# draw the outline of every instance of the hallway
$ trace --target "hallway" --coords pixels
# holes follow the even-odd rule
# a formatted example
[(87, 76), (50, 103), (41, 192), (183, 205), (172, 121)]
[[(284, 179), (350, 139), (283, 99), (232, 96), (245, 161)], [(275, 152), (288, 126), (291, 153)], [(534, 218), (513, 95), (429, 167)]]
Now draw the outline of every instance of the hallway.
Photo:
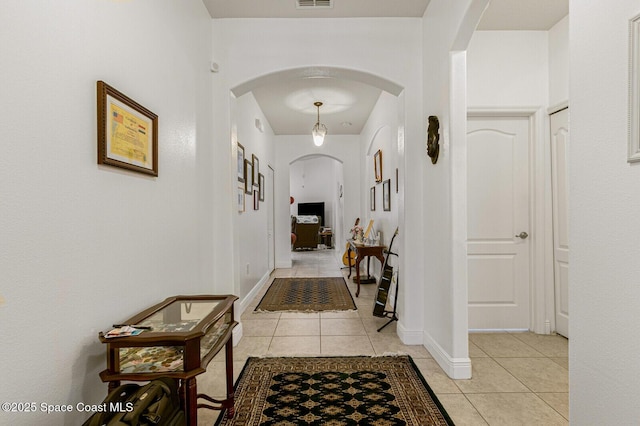
[[(242, 316), (243, 337), (234, 350), (234, 374), (236, 379), (249, 356), (381, 355), (402, 353), (410, 355), (456, 425), (568, 425), (568, 342), (563, 337), (518, 333), (471, 334), (469, 340), (469, 348), (474, 377), (469, 380), (450, 380), (423, 346), (404, 346), (396, 334), (396, 323), (391, 324), (379, 333), (375, 331), (388, 320), (372, 316), (375, 285), (362, 285), (360, 296), (354, 299), (358, 308), (357, 312), (310, 313), (257, 313), (253, 312), (269, 285), (264, 286)], [(268, 284), (276, 277), (315, 276), (346, 276), (347, 270), (341, 270), (332, 250), (293, 252), (293, 268), (275, 270)], [(224, 397), (224, 356), (221, 352), (209, 366), (208, 371), (198, 378), (199, 391), (218, 397)], [(212, 425), (219, 413), (206, 410), (199, 410), (199, 425)], [(354, 295), (357, 287), (348, 279), (349, 288)]]

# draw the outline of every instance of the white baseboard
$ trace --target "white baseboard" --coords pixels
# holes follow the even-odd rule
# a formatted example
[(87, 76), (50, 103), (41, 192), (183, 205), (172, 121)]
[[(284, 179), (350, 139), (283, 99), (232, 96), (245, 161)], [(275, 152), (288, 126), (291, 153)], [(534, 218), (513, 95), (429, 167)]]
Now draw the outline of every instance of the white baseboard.
[(237, 346), (241, 339), (243, 335), (243, 326), (242, 322), (238, 322), (240, 323), (233, 329), (232, 334), (232, 343), (234, 347)]
[(434, 359), (451, 379), (470, 379), (472, 374), (471, 361), (469, 357), (461, 358), (454, 358), (449, 355), (426, 331), (423, 338), (424, 345)]
[(398, 336), (402, 342), (406, 345), (423, 345), (422, 336), (422, 331), (418, 330), (408, 330), (402, 322), (398, 321), (397, 327), (396, 328)]
[(254, 299), (257, 295), (261, 289), (269, 280), (271, 273), (267, 271), (261, 278), (254, 286), (250, 292), (245, 296), (237, 306), (236, 313), (237, 318), (240, 318), (242, 314), (243, 314), (247, 307)]
[(233, 329), (233, 345), (236, 346), (242, 338), (243, 334), (243, 330), (242, 323), (240, 319), (242, 315), (248, 306), (251, 302), (257, 295), (261, 289), (269, 280), (271, 273), (269, 272), (264, 274), (262, 278), (258, 281), (251, 291), (238, 303), (234, 312), (235, 320), (240, 323)]

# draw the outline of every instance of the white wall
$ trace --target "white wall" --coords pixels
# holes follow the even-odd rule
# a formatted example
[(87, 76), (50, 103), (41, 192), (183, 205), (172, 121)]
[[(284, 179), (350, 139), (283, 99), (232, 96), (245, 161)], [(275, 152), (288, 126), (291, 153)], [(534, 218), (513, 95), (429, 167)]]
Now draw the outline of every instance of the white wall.
[[(141, 0), (130, 2), (69, 0), (61, 3), (24, 0), (4, 3), (0, 21), (0, 80), (0, 131), (4, 155), (0, 157), (0, 317), (2, 328), (0, 360), (5, 367), (0, 400), (57, 404), (98, 403), (105, 397), (107, 388), (97, 375), (105, 366), (105, 348), (97, 339), (98, 332), (171, 295), (216, 292), (215, 278), (203, 260), (213, 258), (213, 245), (202, 232), (212, 213), (212, 181), (198, 182), (212, 167), (206, 156), (212, 140), (209, 60), (211, 47), (210, 17), (200, 0)], [(159, 115), (159, 176), (155, 178), (96, 164), (96, 80), (103, 80)], [(64, 414), (2, 414), (3, 424), (79, 424), (89, 415), (75, 412)]]
[[(361, 186), (361, 203), (363, 211), (360, 217), (362, 226), (366, 229), (370, 219), (374, 220), (374, 228), (381, 233), (382, 243), (388, 246), (395, 230), (398, 226), (399, 198), (396, 192), (396, 169), (400, 169), (398, 149), (398, 97), (383, 91), (378, 100), (361, 133), (361, 149), (362, 173), (360, 178)], [(376, 183), (375, 179), (374, 156), (379, 149), (382, 154), (382, 182)], [(390, 179), (390, 211), (383, 211), (383, 182)], [(381, 267), (379, 260), (372, 258), (371, 269), (377, 277)], [(372, 187), (375, 187), (375, 211), (370, 211), (370, 192)], [(398, 237), (394, 243), (393, 251), (397, 252)], [(398, 259), (394, 259), (392, 264), (396, 265)], [(404, 282), (399, 284), (405, 286)]]
[(549, 43), (549, 105), (554, 106), (569, 101), (569, 17), (568, 15), (551, 28), (548, 33)]
[[(476, 25), (486, 1), (478, 0), (451, 2), (444, 0), (430, 0), (423, 21), (423, 110), (421, 142), (425, 140), (427, 117), (431, 115), (438, 116), (440, 123), (440, 151), (438, 163), (434, 166), (427, 155), (424, 143), (407, 144), (401, 153), (406, 169), (404, 190), (406, 194), (404, 217), (399, 220), (411, 228), (412, 239), (425, 247), (418, 250), (409, 250), (403, 255), (420, 266), (418, 273), (409, 277), (422, 282), (423, 291), (413, 296), (422, 298), (424, 311), (422, 341), (445, 372), (453, 378), (470, 378), (471, 367), (468, 355), (467, 283), (464, 262), (466, 254), (466, 124), (467, 97), (466, 82), (466, 49), (469, 37)], [(409, 243), (406, 248), (415, 249)]]
[[(267, 205), (266, 201), (259, 203), (259, 209), (254, 211), (253, 200), (253, 194), (245, 194), (245, 211), (239, 213), (234, 200), (233, 208), (234, 226), (234, 244), (236, 264), (234, 270), (235, 284), (233, 293), (243, 299), (248, 295), (257, 283), (265, 281), (271, 271), (268, 270)], [(231, 100), (232, 110), (232, 131), (231, 136), (232, 148), (236, 149), (238, 142), (244, 146), (245, 158), (251, 162), (253, 154), (259, 159), (259, 173), (265, 176), (265, 185), (268, 165), (273, 164), (273, 132), (267, 120), (251, 92), (238, 98)], [(235, 167), (232, 172), (237, 187), (245, 185), (237, 180)], [(256, 118), (262, 123), (262, 131), (256, 127)]]
[(637, 324), (640, 310), (640, 271), (638, 238), (640, 234), (640, 163), (629, 164), (626, 160), (629, 117), (629, 20), (640, 13), (638, 2), (633, 0), (596, 0), (587, 2), (570, 2), (570, 110), (571, 136), (569, 177), (570, 191), (570, 232), (569, 237), (571, 272), (569, 279), (570, 296), (569, 309), (571, 313), (569, 351), (570, 379), (570, 414), (572, 424), (583, 425), (614, 424), (624, 425), (637, 424), (640, 417), (640, 364), (636, 362), (640, 348), (640, 328)]
[(549, 84), (548, 79), (549, 69), (548, 36), (547, 31), (476, 31), (473, 35), (467, 51), (467, 81), (468, 105), (471, 109), (479, 107), (513, 107), (532, 106), (539, 107), (548, 105)]

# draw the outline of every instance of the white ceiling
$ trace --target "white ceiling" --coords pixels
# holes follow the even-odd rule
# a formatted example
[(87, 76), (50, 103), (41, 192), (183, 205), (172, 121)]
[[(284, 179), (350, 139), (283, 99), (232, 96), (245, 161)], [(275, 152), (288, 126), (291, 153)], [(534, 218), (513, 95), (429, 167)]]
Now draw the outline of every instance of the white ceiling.
[[(308, 134), (315, 123), (317, 111), (313, 103), (318, 100), (324, 103), (320, 110), (320, 121), (327, 126), (329, 134), (359, 134), (371, 112), (381, 92), (379, 88), (344, 78), (289, 78), (285, 80), (270, 81), (268, 85), (253, 88), (253, 93), (275, 134)], [(202, 0), (213, 18), (333, 18), (356, 17), (422, 17), (430, 0), (334, 0), (332, 9), (302, 10), (296, 9), (296, 0)], [(548, 30), (569, 13), (569, 0), (491, 0), (477, 30)]]
[(296, 0), (202, 0), (213, 18), (330, 18), (353, 17), (422, 17), (430, 0), (334, 0), (332, 9), (300, 10), (296, 8)]
[(569, 0), (491, 0), (489, 6), (485, 12), (479, 25), (477, 30), (548, 30), (551, 28), (569, 13)]

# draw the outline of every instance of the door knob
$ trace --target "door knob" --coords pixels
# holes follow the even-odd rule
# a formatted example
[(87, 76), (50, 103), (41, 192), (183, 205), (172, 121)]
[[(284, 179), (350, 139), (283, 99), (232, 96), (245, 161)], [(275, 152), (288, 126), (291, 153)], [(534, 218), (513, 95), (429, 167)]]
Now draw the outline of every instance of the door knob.
[(523, 231), (519, 234), (518, 234), (514, 236), (522, 239), (526, 239), (529, 236), (528, 233), (527, 233)]

